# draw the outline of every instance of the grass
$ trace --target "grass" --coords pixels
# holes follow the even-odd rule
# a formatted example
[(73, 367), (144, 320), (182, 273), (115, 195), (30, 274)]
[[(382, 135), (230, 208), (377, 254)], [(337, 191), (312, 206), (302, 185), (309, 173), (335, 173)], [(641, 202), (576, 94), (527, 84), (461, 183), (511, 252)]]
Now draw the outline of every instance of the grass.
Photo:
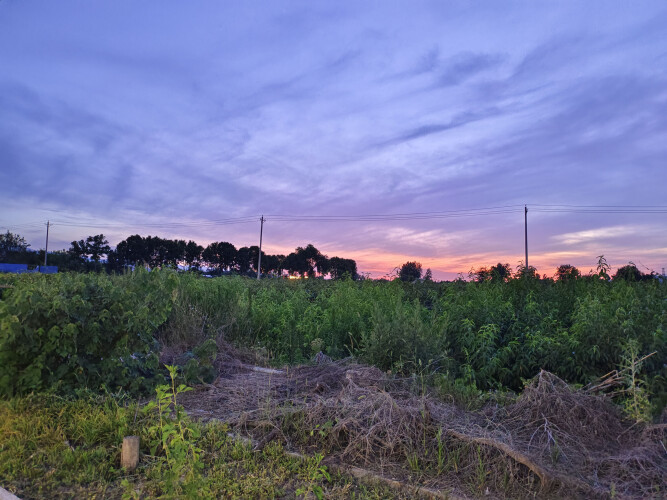
[[(170, 472), (162, 457), (148, 455), (146, 434), (153, 421), (137, 409), (136, 403), (115, 395), (99, 396), (85, 394), (76, 399), (65, 399), (51, 395), (32, 395), (0, 402), (0, 484), (23, 499), (40, 498), (288, 498), (312, 496), (331, 498), (388, 498), (394, 496), (391, 491), (378, 488), (367, 488), (340, 474), (331, 474), (321, 464), (322, 456), (301, 460), (288, 456), (279, 443), (270, 443), (261, 451), (253, 451), (248, 445), (229, 437), (227, 424), (217, 422), (203, 424), (191, 423), (201, 432), (196, 444), (202, 451), (200, 455), (201, 467), (195, 468), (193, 474), (172, 489), (165, 478)], [(142, 436), (142, 457), (139, 468), (130, 474), (119, 467), (122, 438), (130, 433)]]

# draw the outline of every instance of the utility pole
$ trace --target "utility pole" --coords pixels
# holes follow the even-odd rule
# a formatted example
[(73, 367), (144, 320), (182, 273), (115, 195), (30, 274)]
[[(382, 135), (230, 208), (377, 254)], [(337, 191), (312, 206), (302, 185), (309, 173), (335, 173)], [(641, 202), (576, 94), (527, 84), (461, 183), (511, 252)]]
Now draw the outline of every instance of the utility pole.
[(528, 269), (528, 249), (527, 228), (527, 215), (528, 211), (527, 206), (526, 204), (524, 207), (525, 211), (524, 212), (525, 236), (525, 266), (526, 272)]
[(44, 260), (44, 266), (48, 265), (47, 264), (48, 246), (49, 229), (50, 225), (50, 221), (47, 221), (46, 227), (47, 225), (46, 240), (46, 244)]
[(260, 236), (258, 261), (257, 270), (257, 280), (261, 279), (260, 278), (261, 270), (261, 261), (262, 245), (263, 225), (265, 220), (263, 216), (263, 214), (260, 219)]

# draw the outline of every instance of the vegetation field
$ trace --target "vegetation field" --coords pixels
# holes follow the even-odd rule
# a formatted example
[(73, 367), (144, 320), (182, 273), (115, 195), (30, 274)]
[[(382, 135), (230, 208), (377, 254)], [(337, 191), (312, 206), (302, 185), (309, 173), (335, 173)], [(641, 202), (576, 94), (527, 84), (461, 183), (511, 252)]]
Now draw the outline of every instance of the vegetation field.
[[(589, 410), (580, 416), (582, 428), (591, 424), (585, 415), (616, 415), (618, 426), (606, 426), (607, 432), (642, 433), (646, 451), (665, 445), (664, 430), (667, 390), (667, 284), (654, 279), (636, 282), (591, 276), (554, 280), (525, 275), (513, 278), (447, 282), (251, 279), (239, 277), (203, 278), (195, 274), (166, 270), (118, 275), (78, 274), (0, 276), (0, 398), (0, 485), (26, 496), (161, 496), (258, 497), (324, 495), (385, 497), (395, 493), (360, 485), (341, 474), (331, 474), (321, 454), (349, 458), (352, 464), (408, 471), (403, 480), (440, 486), (438, 476), (459, 474), (458, 470), (437, 469), (438, 442), (460, 456), (467, 483), (453, 485), (464, 496), (582, 496), (586, 488), (562, 477), (576, 468), (566, 443), (544, 442), (553, 463), (543, 465), (532, 446), (536, 434), (513, 456), (484, 426), (486, 438), (462, 428), (443, 428), (444, 414), (451, 411), (468, 420), (503, 422), (512, 434), (511, 412), (542, 404), (559, 391), (544, 412), (543, 430), (548, 437), (549, 412), (563, 402)], [(202, 390), (219, 391), (219, 380), (241, 380), (250, 365), (281, 367), (311, 363), (317, 357), (328, 362), (330, 379), (309, 371), (299, 387), (299, 367), (282, 382), (290, 397), (270, 391), (272, 413), (263, 419), (238, 415), (203, 424), (178, 411), (180, 397), (189, 411)], [(380, 409), (382, 394), (392, 394), (392, 406), (405, 409), (406, 437), (418, 426), (425, 444), (401, 442), (386, 455), (378, 443), (371, 443), (366, 454), (351, 450), (339, 432), (352, 416), (322, 411), (334, 396), (358, 410), (355, 423), (371, 410), (358, 402), (375, 401)], [(598, 496), (640, 496), (664, 494), (665, 455), (632, 451), (648, 473), (634, 474), (646, 484), (626, 478), (591, 486), (586, 477), (577, 478)], [(119, 469), (119, 448), (124, 434), (142, 435), (143, 463), (134, 475)], [(262, 442), (262, 426), (270, 437), (257, 450), (225, 436), (232, 430)], [(355, 381), (353, 374), (372, 366), (376, 373), (372, 390)], [(283, 446), (294, 447), (314, 458), (303, 461), (284, 454)], [(519, 464), (517, 472), (507, 476), (507, 459)], [(561, 486), (548, 490), (545, 483), (556, 481)], [(603, 478), (606, 464), (594, 469)], [(169, 374), (164, 363), (177, 366)], [(198, 393), (181, 393), (188, 386)], [(529, 480), (533, 473), (543, 484)], [(385, 465), (374, 462), (385, 455)], [(320, 386), (307, 385), (318, 378)]]

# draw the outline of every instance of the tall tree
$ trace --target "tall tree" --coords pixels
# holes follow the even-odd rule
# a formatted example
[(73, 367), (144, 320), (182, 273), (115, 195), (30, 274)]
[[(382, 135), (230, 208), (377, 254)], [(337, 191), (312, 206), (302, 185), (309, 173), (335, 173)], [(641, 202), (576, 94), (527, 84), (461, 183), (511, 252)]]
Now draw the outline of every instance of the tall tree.
[[(259, 247), (255, 245), (248, 247), (240, 247), (237, 254), (236, 267), (237, 271), (241, 274), (253, 273), (257, 273), (257, 265), (259, 254)], [(262, 265), (266, 258), (266, 254), (262, 251)], [(261, 269), (265, 269), (264, 264)]]
[(204, 249), (202, 246), (191, 240), (189, 240), (185, 247), (184, 256), (184, 260), (187, 265), (191, 268), (198, 268), (202, 257), (202, 253)]
[(142, 236), (135, 234), (122, 241), (117, 245), (115, 259), (120, 266), (148, 264), (150, 258), (146, 242)]
[(87, 253), (92, 261), (96, 263), (99, 263), (102, 257), (107, 255), (111, 249), (106, 238), (103, 234), (92, 236), (88, 236), (86, 240), (86, 245)]
[(7, 231), (5, 234), (0, 234), (0, 262), (13, 263), (28, 263), (26, 260), (28, 256), (28, 249), (29, 245), (22, 236)]
[(559, 281), (568, 281), (576, 279), (580, 277), (581, 275), (580, 271), (575, 267), (569, 264), (563, 264), (565, 265), (560, 265), (557, 269), (555, 278)]
[(422, 267), (421, 263), (415, 262), (405, 262), (401, 267), (399, 273), (399, 278), (403, 281), (410, 282), (415, 281), (421, 278), (422, 271)]
[(630, 263), (617, 269), (617, 271), (612, 278), (613, 281), (618, 281), (622, 280), (630, 282), (638, 282), (643, 280), (650, 276), (643, 273), (639, 270), (633, 262)]
[(237, 259), (238, 252), (233, 244), (226, 242), (213, 242), (206, 247), (202, 254), (202, 259), (212, 267), (216, 267), (220, 272), (234, 266)]
[(100, 235), (89, 236), (84, 240), (72, 241), (69, 253), (79, 259), (84, 261), (89, 260), (98, 265), (103, 256), (107, 256), (111, 249), (106, 238), (103, 234), (98, 234)]
[(163, 264), (176, 269), (180, 263), (184, 261), (185, 255), (186, 244), (184, 240), (176, 240), (164, 239), (163, 242), (164, 252), (163, 259)]
[(497, 263), (496, 265), (491, 267), (489, 271), (491, 280), (493, 282), (505, 282), (509, 280), (512, 276), (512, 272), (510, 264)]
[(348, 275), (352, 280), (357, 280), (357, 263), (352, 259), (347, 259), (333, 256), (329, 259), (328, 266), (328, 270), (332, 279), (341, 279)]
[(24, 252), (28, 250), (29, 245), (22, 236), (12, 233), (8, 230), (5, 234), (0, 234), (0, 257), (4, 256), (11, 252)]
[(304, 248), (299, 247), (296, 252), (299, 256), (299, 258), (304, 260), (306, 264), (306, 272), (309, 277), (313, 277), (317, 274), (322, 275), (328, 272), (328, 258), (320, 252), (314, 245), (309, 244)]
[(298, 274), (302, 277), (307, 276), (312, 278), (318, 274), (323, 275), (328, 272), (328, 258), (320, 252), (314, 245), (309, 244), (305, 247), (297, 247), (297, 249), (286, 257), (283, 266), (291, 274)]

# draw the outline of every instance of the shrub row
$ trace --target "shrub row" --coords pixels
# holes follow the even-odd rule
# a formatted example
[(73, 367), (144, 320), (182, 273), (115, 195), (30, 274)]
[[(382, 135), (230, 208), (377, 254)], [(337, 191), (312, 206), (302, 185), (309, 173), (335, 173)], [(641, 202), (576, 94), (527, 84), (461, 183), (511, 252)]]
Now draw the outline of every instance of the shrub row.
[(620, 366), (630, 340), (641, 355), (657, 351), (642, 367), (652, 395), (663, 405), (667, 399), (667, 285), (656, 280), (635, 283), (585, 279), (557, 282), (524, 277), (502, 282), (402, 282), (298, 280), (252, 280), (239, 277), (208, 279), (164, 270), (115, 276), (88, 274), (63, 274), (52, 276), (27, 276), (13, 280), (14, 289), (5, 289), (0, 304), (0, 394), (12, 394), (58, 386), (64, 389), (83, 386), (142, 390), (158, 372), (155, 339), (157, 334), (168, 343), (196, 345), (217, 337), (263, 350), (278, 363), (303, 362), (320, 350), (335, 358), (353, 355), (384, 370), (406, 373), (442, 373), (482, 389), (517, 388), (543, 368), (572, 383), (586, 383)]

